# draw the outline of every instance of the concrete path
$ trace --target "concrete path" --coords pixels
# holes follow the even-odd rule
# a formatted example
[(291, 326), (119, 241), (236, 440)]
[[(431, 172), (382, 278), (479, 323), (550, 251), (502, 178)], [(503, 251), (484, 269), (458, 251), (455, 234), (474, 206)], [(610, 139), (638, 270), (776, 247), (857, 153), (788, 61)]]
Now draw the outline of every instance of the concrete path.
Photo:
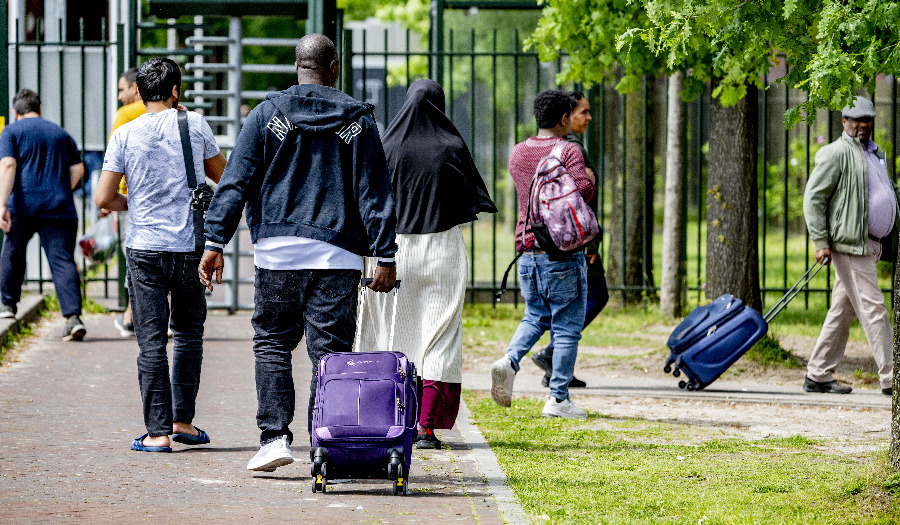
[(328, 494), (311, 493), (305, 414), (310, 365), (302, 347), (295, 354), (294, 376), (298, 386), (297, 417), (292, 426), (296, 437), (293, 449), (298, 462), (269, 474), (252, 473), (244, 467), (259, 447), (255, 417), (256, 401), (253, 375), (252, 332), (248, 315), (209, 314), (202, 379), (195, 424), (211, 435), (211, 445), (193, 448), (176, 444), (172, 454), (139, 453), (128, 450), (132, 439), (144, 433), (136, 367), (137, 346), (134, 339), (122, 339), (112, 325), (112, 316), (85, 316), (88, 333), (83, 343), (64, 343), (58, 339), (62, 319), (42, 322), (34, 341), (0, 376), (0, 523), (128, 523), (189, 521), (212, 523), (281, 522), (310, 523), (518, 523), (526, 520), (489, 448), (464, 409), (454, 431), (439, 431), (445, 442), (444, 450), (414, 452), (409, 497), (393, 497), (388, 481), (358, 481), (330, 486)]

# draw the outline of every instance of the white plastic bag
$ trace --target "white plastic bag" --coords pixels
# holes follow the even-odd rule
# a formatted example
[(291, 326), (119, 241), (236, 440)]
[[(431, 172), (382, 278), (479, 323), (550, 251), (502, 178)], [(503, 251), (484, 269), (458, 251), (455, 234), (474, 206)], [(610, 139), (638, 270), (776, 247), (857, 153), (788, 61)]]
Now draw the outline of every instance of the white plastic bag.
[(95, 222), (82, 236), (79, 240), (78, 244), (86, 261), (89, 266), (94, 266), (106, 263), (111, 260), (118, 250), (118, 238), (114, 222), (114, 215), (111, 214), (104, 217)]

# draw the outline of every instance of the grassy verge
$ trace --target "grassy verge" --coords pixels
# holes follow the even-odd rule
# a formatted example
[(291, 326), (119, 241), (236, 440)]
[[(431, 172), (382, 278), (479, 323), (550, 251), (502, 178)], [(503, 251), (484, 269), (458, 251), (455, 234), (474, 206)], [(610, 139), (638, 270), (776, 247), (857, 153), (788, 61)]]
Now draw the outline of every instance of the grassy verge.
[[(896, 524), (900, 511), (900, 474), (892, 474), (885, 452), (861, 458), (824, 452), (815, 441), (802, 437), (749, 440), (716, 438), (715, 431), (682, 424), (653, 422), (635, 419), (613, 419), (595, 413), (586, 421), (540, 419), (541, 401), (516, 399), (511, 409), (500, 408), (485, 394), (466, 391), (465, 398), (481, 431), (485, 436), (530, 519), (536, 523), (596, 524), (797, 524), (817, 523), (838, 524)], [(710, 434), (697, 444), (698, 432)]]
[[(83, 295), (82, 300), (82, 309), (84, 313), (99, 314), (104, 314), (109, 313), (109, 310), (104, 306)], [(49, 312), (59, 312), (60, 308), (57, 296), (54, 294), (49, 294), (45, 300), (46, 308), (44, 312), (45, 316)]]
[(1, 367), (4, 363), (7, 353), (21, 344), (22, 340), (33, 334), (33, 331), (35, 323), (28, 323), (26, 324), (19, 324), (8, 333), (6, 342), (0, 346), (0, 365)]

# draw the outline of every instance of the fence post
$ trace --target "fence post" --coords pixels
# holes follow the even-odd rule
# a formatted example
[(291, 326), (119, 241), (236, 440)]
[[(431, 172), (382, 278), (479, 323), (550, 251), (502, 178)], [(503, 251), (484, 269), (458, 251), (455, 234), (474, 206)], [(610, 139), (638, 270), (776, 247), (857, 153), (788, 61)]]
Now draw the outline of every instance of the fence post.
[(9, 90), (9, 54), (8, 45), (9, 41), (8, 28), (8, 0), (0, 0), (0, 38), (3, 44), (2, 49), (3, 55), (0, 59), (0, 91), (0, 101), (2, 101), (0, 107), (0, 131), (6, 124), (9, 117), (9, 107), (10, 103)]

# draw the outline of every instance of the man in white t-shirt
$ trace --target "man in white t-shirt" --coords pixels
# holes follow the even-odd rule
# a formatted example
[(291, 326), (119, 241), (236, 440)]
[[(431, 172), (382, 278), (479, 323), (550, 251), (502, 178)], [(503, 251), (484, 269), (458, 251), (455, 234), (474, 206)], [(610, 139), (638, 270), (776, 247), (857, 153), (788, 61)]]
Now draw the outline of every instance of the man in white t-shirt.
[[(116, 129), (111, 137), (95, 197), (97, 206), (112, 211), (129, 211), (126, 247), (130, 298), (133, 308), (134, 328), (140, 351), (137, 361), (147, 434), (133, 440), (132, 450), (151, 452), (171, 452), (170, 433), (174, 441), (191, 445), (209, 443), (209, 437), (192, 423), (201, 370), (203, 327), (206, 316), (206, 302), (203, 286), (197, 278), (196, 271), (202, 253), (195, 244), (195, 225), (178, 120), (181, 73), (176, 63), (166, 58), (153, 58), (139, 67), (137, 83), (147, 113)], [(204, 174), (217, 183), (225, 167), (225, 158), (220, 152), (209, 126), (198, 113), (187, 112), (187, 119), (194, 170), (201, 182)], [(171, 381), (166, 347), (168, 325), (174, 332), (173, 367)], [(123, 175), (128, 187), (127, 197), (117, 191)], [(171, 323), (169, 308), (169, 295), (171, 299)]]
[(312, 367), (308, 415), (308, 430), (311, 426), (319, 359), (329, 352), (350, 352), (356, 327), (356, 294), (365, 255), (379, 257), (373, 289), (384, 293), (395, 286), (395, 223), (393, 192), (382, 145), (372, 114), (373, 106), (357, 101), (333, 87), (340, 74), (334, 45), (325, 35), (305, 35), (296, 46), (298, 86), (270, 95), (250, 113), (242, 129), (206, 218), (206, 251), (198, 273), (211, 290), (214, 272), (219, 283), (223, 266), (222, 248), (233, 237), (244, 209), (255, 251), (255, 278), (254, 349), (258, 403), (257, 422), (261, 432), (259, 453), (246, 465), (249, 470), (270, 471), (294, 461), (290, 449), (295, 400), (291, 355), (304, 335)]

